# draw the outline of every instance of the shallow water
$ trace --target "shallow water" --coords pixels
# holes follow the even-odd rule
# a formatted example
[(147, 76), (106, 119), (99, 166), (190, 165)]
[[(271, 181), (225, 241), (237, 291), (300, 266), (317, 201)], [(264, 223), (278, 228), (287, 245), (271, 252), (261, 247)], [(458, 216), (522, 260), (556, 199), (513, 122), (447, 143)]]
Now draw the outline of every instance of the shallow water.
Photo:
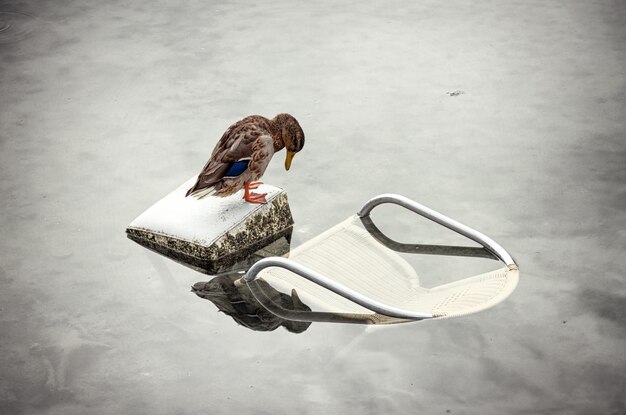
[[(0, 408), (3, 413), (72, 414), (97, 413), (400, 413), (594, 413), (625, 413), (624, 252), (626, 237), (625, 10), (618, 2), (404, 2), (317, 2), (313, 4), (229, 2), (8, 2), (0, 4), (0, 233)], [(299, 119), (308, 141), (287, 174), (275, 159), (263, 180), (287, 189), (295, 223), (293, 247), (354, 213), (369, 197), (386, 192), (401, 193), (484, 232), (507, 248), (521, 264), (521, 284), (507, 301), (490, 310), (463, 318), (386, 327), (314, 324), (298, 336), (281, 329), (264, 333), (247, 330), (189, 291), (192, 285), (207, 278), (128, 241), (123, 229), (139, 213), (202, 168), (216, 140), (231, 123), (249, 114), (273, 115), (288, 111)], [(411, 243), (410, 214), (389, 230)], [(421, 242), (439, 242), (433, 229), (415, 227)]]

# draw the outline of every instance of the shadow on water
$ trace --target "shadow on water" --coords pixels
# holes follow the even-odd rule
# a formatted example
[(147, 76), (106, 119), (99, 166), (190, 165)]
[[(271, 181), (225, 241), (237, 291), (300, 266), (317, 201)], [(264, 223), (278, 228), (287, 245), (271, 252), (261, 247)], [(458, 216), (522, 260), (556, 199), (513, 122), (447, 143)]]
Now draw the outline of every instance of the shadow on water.
[(617, 293), (608, 292), (593, 288), (589, 288), (582, 291), (579, 297), (584, 308), (594, 313), (601, 318), (612, 323), (619, 325), (623, 320), (626, 309), (626, 299), (621, 295)]

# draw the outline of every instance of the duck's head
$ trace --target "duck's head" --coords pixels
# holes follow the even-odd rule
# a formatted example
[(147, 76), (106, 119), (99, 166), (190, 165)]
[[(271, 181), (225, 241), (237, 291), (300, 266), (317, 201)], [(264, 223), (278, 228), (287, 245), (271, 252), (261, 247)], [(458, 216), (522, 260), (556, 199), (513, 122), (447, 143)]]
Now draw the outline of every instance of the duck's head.
[(289, 171), (293, 157), (303, 148), (305, 140), (304, 133), (297, 120), (292, 116), (288, 114), (279, 114), (273, 119), (281, 127), (281, 137), (287, 152), (285, 163), (285, 169)]

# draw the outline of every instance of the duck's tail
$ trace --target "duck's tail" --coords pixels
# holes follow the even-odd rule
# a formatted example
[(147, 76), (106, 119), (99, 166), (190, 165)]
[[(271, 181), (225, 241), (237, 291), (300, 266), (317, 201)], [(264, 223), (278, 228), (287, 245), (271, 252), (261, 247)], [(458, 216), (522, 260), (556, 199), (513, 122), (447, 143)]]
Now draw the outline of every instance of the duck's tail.
[(202, 199), (208, 196), (213, 196), (216, 192), (215, 186), (211, 186), (211, 187), (200, 189), (194, 190), (194, 188), (193, 187), (188, 190), (185, 197), (191, 196), (196, 198), (197, 199)]

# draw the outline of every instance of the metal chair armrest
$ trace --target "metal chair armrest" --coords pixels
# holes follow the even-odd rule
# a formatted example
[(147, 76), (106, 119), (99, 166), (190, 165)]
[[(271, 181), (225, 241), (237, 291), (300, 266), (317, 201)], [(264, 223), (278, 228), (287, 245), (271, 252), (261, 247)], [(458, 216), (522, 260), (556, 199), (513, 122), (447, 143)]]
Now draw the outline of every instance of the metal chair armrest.
[[(269, 257), (260, 260), (251, 267), (243, 278), (248, 285), (255, 280), (260, 271), (269, 267), (280, 267), (299, 275), (317, 284), (326, 288), (347, 299), (372, 311), (386, 316), (405, 319), (417, 320), (428, 319), (434, 316), (430, 313), (409, 311), (387, 305), (366, 296), (317, 272), (294, 261), (280, 257)], [(256, 296), (254, 290), (251, 292)]]
[(358, 213), (358, 216), (362, 218), (368, 216), (373, 208), (381, 204), (390, 203), (399, 205), (420, 215), (452, 230), (480, 244), (487, 250), (493, 254), (509, 267), (517, 267), (517, 263), (513, 258), (503, 247), (493, 240), (485, 235), (457, 221), (403, 196), (395, 194), (382, 194), (371, 199), (364, 205)]

